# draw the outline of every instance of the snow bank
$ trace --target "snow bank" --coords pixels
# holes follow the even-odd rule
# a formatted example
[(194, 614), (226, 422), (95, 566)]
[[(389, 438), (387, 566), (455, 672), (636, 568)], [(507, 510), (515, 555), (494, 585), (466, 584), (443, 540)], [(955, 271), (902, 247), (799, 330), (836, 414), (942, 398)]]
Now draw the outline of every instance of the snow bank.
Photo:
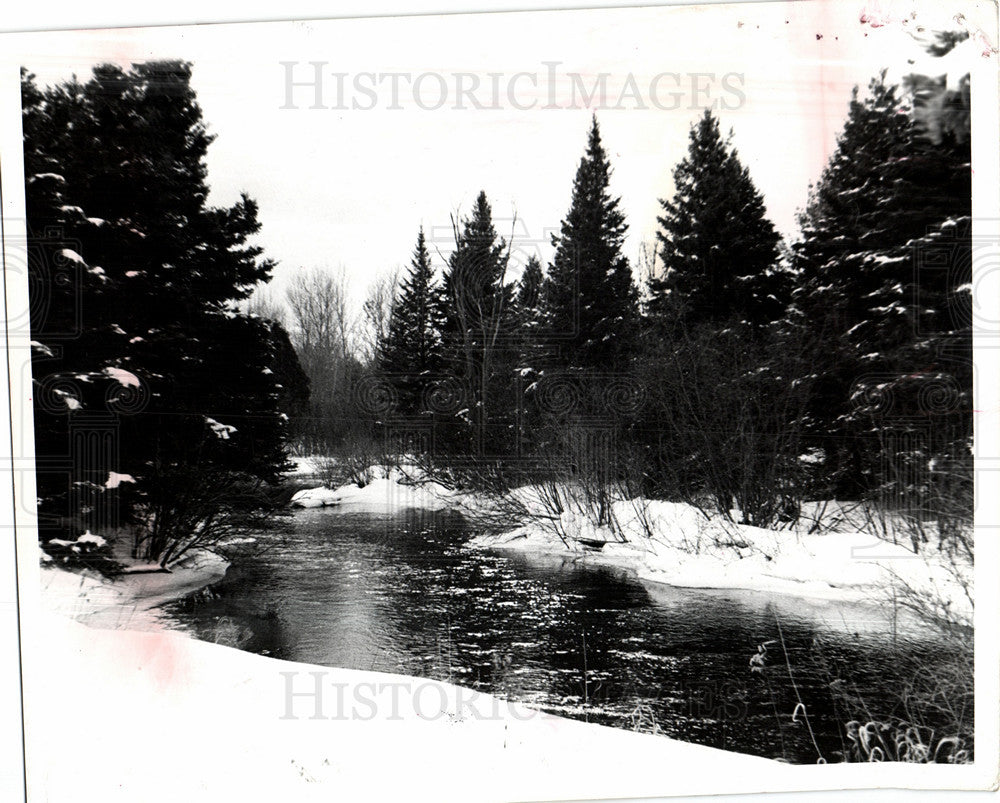
[(325, 458), (314, 456), (294, 456), (288, 459), (293, 464), (293, 468), (288, 472), (288, 476), (293, 477), (303, 477), (314, 476), (318, 474), (321, 463)]
[[(692, 793), (708, 784), (718, 793), (746, 789), (750, 778), (788, 770), (771, 761), (652, 736), (553, 717), (445, 683), (399, 676), (284, 662), (162, 632), (99, 631), (49, 615), (31, 649), (26, 684), (33, 711), (29, 723), (29, 783), (37, 798), (53, 802), (79, 800), (80, 790), (101, 801), (252, 800), (410, 800), (459, 801), (606, 798)], [(324, 691), (319, 705), (313, 695), (318, 682)], [(307, 696), (289, 699), (288, 690)]]
[(335, 506), (339, 509), (352, 512), (389, 513), (414, 508), (434, 511), (455, 508), (460, 505), (463, 497), (459, 494), (435, 482), (415, 480), (405, 469), (392, 468), (385, 472), (380, 468), (372, 468), (368, 472), (377, 477), (361, 487), (355, 484), (347, 484), (334, 489), (319, 487), (299, 491), (292, 497), (291, 504), (296, 507), (320, 507)]
[(414, 508), (428, 510), (443, 510), (456, 506), (456, 494), (445, 487), (433, 482), (411, 484), (406, 481), (400, 482), (401, 476), (394, 469), (388, 478), (374, 479), (362, 488), (353, 485), (345, 486), (339, 489), (342, 506), (356, 512), (389, 512)]
[[(972, 587), (972, 565), (952, 566), (945, 557), (933, 551), (921, 555), (858, 531), (838, 529), (809, 534), (807, 521), (798, 529), (772, 531), (708, 517), (689, 505), (660, 501), (638, 500), (615, 502), (612, 511), (628, 541), (620, 542), (608, 527), (595, 527), (586, 516), (565, 512), (559, 518), (540, 519), (501, 535), (483, 535), (472, 539), (469, 546), (506, 549), (538, 554), (572, 554), (581, 560), (628, 569), (645, 582), (688, 588), (741, 589), (782, 593), (817, 599), (879, 602), (916, 593), (930, 600), (953, 620), (972, 625), (973, 605), (962, 584)], [(851, 520), (847, 506), (836, 505), (833, 510), (842, 524)]]
[(128, 483), (135, 484), (135, 479), (130, 474), (111, 471), (110, 470), (108, 478), (104, 486), (107, 489), (114, 489), (119, 487), (123, 483)]
[(315, 488), (300, 490), (293, 495), (290, 501), (291, 506), (302, 508), (329, 507), (337, 505), (341, 501), (340, 496), (337, 491), (320, 486)]
[(126, 567), (124, 576), (114, 579), (105, 578), (94, 572), (72, 572), (47, 564), (41, 568), (41, 601), (43, 610), (98, 627), (113, 629), (131, 628), (140, 629), (156, 629), (163, 625), (155, 609), (166, 602), (186, 595), (222, 578), (230, 565), (225, 559), (206, 550), (192, 550), (166, 572), (159, 570), (158, 565), (133, 562)]

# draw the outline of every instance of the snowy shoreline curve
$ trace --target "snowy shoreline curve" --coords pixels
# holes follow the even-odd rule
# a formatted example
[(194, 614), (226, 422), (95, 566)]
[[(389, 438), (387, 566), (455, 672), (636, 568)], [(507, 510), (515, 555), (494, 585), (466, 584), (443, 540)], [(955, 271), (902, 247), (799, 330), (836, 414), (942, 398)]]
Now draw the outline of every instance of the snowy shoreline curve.
[(958, 563), (927, 545), (927, 552), (918, 556), (901, 543), (882, 540), (864, 531), (857, 503), (814, 502), (803, 505), (804, 517), (797, 525), (779, 531), (728, 522), (683, 503), (646, 499), (616, 500), (610, 508), (624, 540), (609, 527), (595, 526), (586, 515), (566, 511), (554, 516), (547, 511), (537, 488), (525, 485), (510, 492), (516, 507), (525, 512), (526, 522), (495, 514), (492, 501), (419, 480), (397, 467), (363, 487), (347, 484), (334, 489), (319, 487), (300, 491), (301, 507), (331, 507), (336, 512), (388, 513), (408, 508), (436, 511), (451, 510), (488, 521), (505, 521), (505, 530), (472, 536), (466, 548), (513, 551), (528, 555), (561, 556), (585, 563), (626, 569), (644, 584), (681, 588), (732, 589), (789, 595), (807, 599), (882, 604), (892, 600), (921, 598), (940, 620), (971, 627), (974, 612), (972, 563)]

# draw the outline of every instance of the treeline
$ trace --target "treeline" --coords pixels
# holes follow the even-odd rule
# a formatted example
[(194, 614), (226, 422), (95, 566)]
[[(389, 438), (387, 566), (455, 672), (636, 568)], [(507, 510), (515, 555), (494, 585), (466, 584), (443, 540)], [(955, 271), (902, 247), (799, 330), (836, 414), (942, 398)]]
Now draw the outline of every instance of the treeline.
[(916, 548), (929, 536), (920, 522), (933, 522), (943, 540), (953, 538), (971, 519), (971, 184), (967, 81), (958, 93), (933, 80), (922, 82), (907, 96), (880, 76), (873, 80), (864, 96), (855, 91), (837, 148), (800, 216), (800, 238), (786, 245), (766, 216), (764, 203), (737, 151), (708, 110), (690, 131), (688, 152), (673, 171), (674, 195), (662, 201), (653, 270), (639, 285), (622, 250), (627, 222), (610, 188), (611, 165), (595, 117), (549, 266), (530, 259), (517, 281), (508, 281), (512, 245), (496, 232), (487, 195), (481, 192), (468, 216), (454, 222), (454, 245), (439, 278), (422, 229), (392, 306), (386, 333), (378, 344), (374, 372), (359, 383), (354, 401), (377, 421), (373, 431), (386, 455), (420, 455), (441, 478), (458, 483), (500, 486), (556, 478), (596, 488), (598, 520), (608, 515), (607, 492), (685, 500), (753, 525), (773, 526), (796, 519), (803, 499), (876, 499), (881, 511), (913, 516)]
[(256, 204), (245, 196), (230, 208), (209, 206), (205, 153), (211, 141), (190, 83), (190, 64), (152, 61), (126, 70), (110, 65), (96, 67), (91, 78), (39, 90), (30, 74), (22, 70), (23, 123), (36, 473), (40, 538), (49, 556), (109, 569), (111, 559), (101, 545), (107, 535), (130, 543), (132, 556), (168, 564), (195, 546), (215, 544), (234, 524), (272, 507), (271, 488), (287, 467), (285, 452), (289, 415), (306, 403), (308, 386), (287, 333), (275, 322), (239, 312), (239, 305), (274, 267), (248, 239), (259, 230)]

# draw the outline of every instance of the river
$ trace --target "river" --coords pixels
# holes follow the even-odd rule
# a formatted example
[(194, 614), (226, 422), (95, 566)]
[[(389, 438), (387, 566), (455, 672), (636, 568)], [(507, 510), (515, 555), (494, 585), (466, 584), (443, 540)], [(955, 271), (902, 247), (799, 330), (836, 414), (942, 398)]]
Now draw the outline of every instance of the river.
[[(297, 511), (267, 532), (248, 533), (228, 546), (233, 566), (214, 587), (161, 609), (175, 627), (202, 639), (292, 661), (405, 674), (448, 681), (523, 702), (551, 713), (797, 763), (842, 760), (844, 723), (859, 713), (846, 699), (853, 695), (873, 712), (898, 709), (896, 696), (912, 672), (932, 665), (942, 649), (937, 633), (892, 607), (809, 601), (779, 594), (683, 589), (643, 584), (625, 572), (568, 560), (468, 549), (469, 525), (457, 514), (411, 511), (390, 517), (318, 509)], [(750, 658), (761, 653), (762, 671), (751, 671)], [(800, 699), (809, 720), (792, 716)]]

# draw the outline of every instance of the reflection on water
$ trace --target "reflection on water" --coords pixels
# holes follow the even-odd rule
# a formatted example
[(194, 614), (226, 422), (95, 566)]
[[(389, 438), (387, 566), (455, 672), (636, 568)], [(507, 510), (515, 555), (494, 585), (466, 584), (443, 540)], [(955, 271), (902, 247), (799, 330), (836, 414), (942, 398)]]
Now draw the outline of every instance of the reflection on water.
[[(462, 547), (469, 533), (460, 516), (412, 512), (392, 518), (302, 509), (275, 531), (234, 546), (234, 566), (211, 591), (165, 607), (165, 615), (200, 638), (294, 661), (430, 677), (487, 691), (555, 713), (621, 727), (642, 729), (726, 749), (801, 762), (815, 762), (817, 750), (802, 725), (791, 722), (797, 699), (788, 671), (806, 704), (821, 752), (836, 761), (845, 717), (830, 694), (830, 683), (850, 683), (870, 699), (888, 699), (909, 667), (934, 660), (934, 634), (887, 608), (803, 601), (792, 597), (744, 592), (645, 587), (623, 571), (585, 567), (568, 560), (473, 551)], [(771, 641), (763, 674), (750, 671), (749, 660), (760, 644)]]

